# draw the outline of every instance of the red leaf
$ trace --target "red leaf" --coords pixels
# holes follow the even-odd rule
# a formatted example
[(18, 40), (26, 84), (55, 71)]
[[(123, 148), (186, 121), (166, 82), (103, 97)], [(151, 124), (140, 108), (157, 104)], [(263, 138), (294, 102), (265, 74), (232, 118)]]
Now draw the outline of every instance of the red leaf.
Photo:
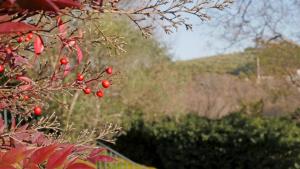
[(34, 43), (34, 50), (36, 55), (39, 55), (43, 52), (44, 48), (44, 44), (42, 38), (40, 36), (36, 36)]
[(67, 8), (65, 7), (74, 8), (80, 8), (81, 6), (81, 4), (72, 0), (51, 0), (60, 8)]
[(12, 149), (11, 150), (7, 152), (3, 155), (2, 160), (3, 161), (8, 165), (14, 164), (22, 160), (23, 160), (25, 154), (24, 153), (24, 148), (22, 147), (18, 148)]
[(35, 10), (39, 10), (54, 11), (58, 11), (59, 9), (55, 3), (54, 4), (53, 0), (17, 0), (17, 4), (22, 8), (24, 9)]
[(18, 89), (22, 91), (27, 91), (32, 89), (34, 87), (32, 85), (28, 84), (26, 85), (24, 85), (18, 86)]
[(10, 165), (2, 164), (0, 164), (0, 169), (16, 169), (16, 168)]
[(65, 26), (60, 16), (59, 18), (58, 16), (57, 23), (60, 35), (63, 39), (67, 36), (67, 32), (65, 28)]
[(73, 148), (72, 144), (71, 146), (67, 146), (67, 147), (57, 152), (56, 152), (50, 156), (46, 166), (46, 169), (53, 169), (57, 168), (63, 164), (67, 158), (71, 153), (73, 149)]
[(31, 156), (31, 162), (34, 164), (39, 164), (43, 162), (48, 159), (49, 155), (50, 157), (57, 147), (57, 145), (52, 145), (48, 146), (40, 148), (34, 152)]
[(36, 164), (30, 163), (25, 166), (24, 165), (24, 169), (40, 169)]
[(106, 150), (105, 148), (99, 148), (94, 150), (90, 153), (89, 157), (94, 157), (92, 156), (100, 155), (98, 154)]
[(83, 54), (81, 49), (76, 43), (75, 47), (77, 52), (77, 60), (78, 64), (80, 64), (83, 58)]
[(5, 22), (10, 20), (11, 18), (9, 15), (5, 14), (6, 15), (1, 15), (0, 18), (0, 22)]
[(103, 155), (99, 155), (97, 156), (90, 157), (86, 158), (91, 162), (93, 163), (100, 162), (111, 162), (115, 160), (111, 157)]
[(86, 164), (82, 163), (75, 163), (70, 165), (66, 168), (69, 169), (94, 169), (94, 167), (92, 167)]
[(17, 76), (17, 78), (16, 79), (20, 81), (31, 83), (33, 83), (33, 81), (29, 78), (25, 76)]
[(6, 23), (1, 23), (0, 26), (0, 34), (14, 33), (21, 32), (27, 32), (36, 30), (40, 30), (36, 27), (25, 23), (19, 22), (4, 22)]

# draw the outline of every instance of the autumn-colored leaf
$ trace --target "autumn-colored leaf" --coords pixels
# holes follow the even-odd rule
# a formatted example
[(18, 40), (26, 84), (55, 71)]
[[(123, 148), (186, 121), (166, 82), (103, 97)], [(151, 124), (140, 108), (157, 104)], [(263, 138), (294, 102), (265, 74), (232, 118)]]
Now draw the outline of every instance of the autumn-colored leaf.
[(94, 156), (99, 155), (99, 153), (101, 153), (107, 149), (103, 148), (97, 148), (99, 149), (95, 149), (90, 153), (89, 157), (93, 157)]
[(54, 153), (50, 156), (46, 166), (46, 169), (54, 169), (62, 165), (63, 165), (63, 164), (67, 158), (71, 153), (73, 150), (73, 146), (71, 145), (69, 146), (68, 146)]
[(59, 35), (64, 39), (67, 35), (67, 31), (66, 30), (65, 25), (62, 20), (61, 17), (58, 17), (57, 22), (58, 27), (59, 31)]
[(5, 22), (10, 20), (11, 18), (9, 15), (5, 14), (6, 15), (1, 15), (0, 18), (0, 22)]
[(38, 165), (31, 163), (27, 164), (24, 166), (24, 169), (40, 169), (38, 166)]
[(36, 27), (22, 22), (4, 22), (6, 23), (1, 23), (0, 26), (0, 34), (14, 33), (21, 32), (27, 32), (31, 31), (40, 30)]
[(24, 85), (18, 86), (18, 89), (21, 91), (27, 91), (32, 89), (34, 87), (32, 85), (28, 84)]
[(81, 6), (81, 4), (72, 0), (53, 0), (54, 3), (60, 8), (67, 8), (65, 7), (74, 8), (80, 8)]
[(83, 58), (83, 54), (81, 49), (76, 43), (75, 47), (77, 52), (77, 60), (78, 64), (80, 64)]
[(76, 169), (82, 167), (82, 169), (88, 169), (92, 168), (94, 169), (96, 166), (92, 163), (88, 161), (82, 160), (77, 157), (73, 160), (71, 160), (73, 161), (68, 164), (64, 166), (67, 166), (64, 168), (69, 169)]
[(115, 160), (112, 158), (113, 157), (102, 155), (99, 155), (95, 156), (86, 158), (91, 162), (93, 163), (100, 162), (111, 162)]
[(8, 165), (14, 164), (22, 160), (23, 159), (25, 154), (24, 155), (24, 150), (26, 150), (22, 147), (18, 148), (16, 148), (12, 149), (4, 154), (2, 158), (2, 162), (6, 162), (4, 163)]
[(94, 169), (96, 168), (89, 165), (82, 163), (73, 163), (75, 164), (71, 164), (71, 165), (66, 168), (68, 169)]
[(32, 79), (29, 78), (25, 76), (17, 76), (16, 78), (17, 80), (29, 83), (33, 83)]
[(42, 38), (40, 36), (36, 36), (35, 40), (34, 41), (34, 50), (36, 55), (39, 55), (43, 52), (44, 48), (44, 44)]
[(57, 147), (57, 145), (53, 144), (55, 145), (51, 145), (44, 147), (40, 148), (34, 152), (31, 156), (31, 162), (34, 164), (39, 164), (43, 162), (48, 159), (49, 156), (54, 152)]
[(10, 165), (2, 164), (0, 164), (0, 169), (16, 169), (16, 168)]
[(54, 0), (18, 0), (16, 1), (19, 6), (24, 9), (33, 10), (37, 10), (54, 11), (58, 11), (59, 9), (57, 5), (52, 1)]

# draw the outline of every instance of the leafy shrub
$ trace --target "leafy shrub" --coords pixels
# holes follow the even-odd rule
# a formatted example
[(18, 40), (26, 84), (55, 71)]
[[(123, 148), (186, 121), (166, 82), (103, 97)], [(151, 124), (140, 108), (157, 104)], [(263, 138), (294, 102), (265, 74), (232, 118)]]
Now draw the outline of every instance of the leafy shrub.
[(158, 122), (145, 122), (141, 117), (133, 122), (125, 134), (119, 136), (115, 148), (134, 160), (147, 165), (152, 165), (158, 168), (172, 169), (174, 168), (181, 169), (186, 169), (190, 168), (199, 169), (203, 168), (208, 169), (222, 168), (223, 169), (246, 169), (261, 168), (265, 169), (270, 168), (274, 169), (293, 168), (299, 167), (298, 161), (300, 160), (300, 129), (296, 123), (286, 118), (277, 118), (250, 117), (240, 114), (233, 114), (222, 119), (216, 120), (212, 120), (192, 115), (190, 115), (177, 119), (169, 118), (165, 118)]

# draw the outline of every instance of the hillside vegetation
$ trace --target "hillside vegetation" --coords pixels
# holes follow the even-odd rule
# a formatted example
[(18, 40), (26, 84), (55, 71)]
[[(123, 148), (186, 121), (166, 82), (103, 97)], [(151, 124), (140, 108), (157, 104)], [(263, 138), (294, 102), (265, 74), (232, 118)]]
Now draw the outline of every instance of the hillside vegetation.
[[(70, 107), (56, 103), (50, 104), (50, 112), (53, 107), (68, 121), (74, 124), (75, 128), (99, 127), (104, 125), (103, 121), (122, 123), (130, 118), (130, 111), (137, 110), (143, 112), (147, 120), (156, 119), (165, 115), (178, 117), (190, 113), (211, 118), (218, 118), (242, 109), (248, 114), (263, 114), (274, 115), (292, 112), (299, 107), (300, 94), (297, 87), (286, 80), (282, 72), (288, 71), (293, 73), (300, 65), (299, 46), (288, 41), (278, 42), (271, 45), (262, 44), (258, 49), (248, 49), (244, 52), (185, 61), (171, 61), (166, 48), (153, 39), (146, 39), (141, 36), (133, 25), (122, 18), (114, 22), (109, 18), (112, 16), (105, 16), (102, 23), (83, 23), (91, 26), (86, 36), (92, 36), (96, 34), (105, 34), (105, 38), (114, 39), (116, 32), (121, 34), (123, 41), (112, 43), (110, 48), (116, 48), (114, 53), (110, 53), (106, 48), (101, 47), (101, 39), (99, 39), (100, 46), (81, 45), (87, 47), (84, 51), (85, 59), (93, 59), (91, 64), (104, 65), (92, 68), (99, 71), (105, 65), (112, 65), (115, 71), (121, 72), (114, 77), (114, 82), (110, 91), (105, 93), (105, 99), (96, 99), (92, 97), (76, 97), (84, 94), (79, 92), (74, 96), (64, 95), (65, 101)], [(256, 58), (260, 59), (261, 74), (265, 76), (273, 77), (257, 83), (256, 75), (257, 65)], [(103, 28), (104, 32), (98, 32), (97, 27)], [(283, 65), (294, 65), (289, 67)]]
[(250, 52), (243, 52), (241, 53), (236, 53), (224, 55), (207, 57), (205, 58), (196, 59), (185, 61), (176, 61), (175, 64), (176, 67), (181, 70), (185, 70), (194, 74), (205, 73), (217, 73), (221, 74), (230, 73), (254, 73), (255, 69), (256, 62), (255, 59), (255, 55)]

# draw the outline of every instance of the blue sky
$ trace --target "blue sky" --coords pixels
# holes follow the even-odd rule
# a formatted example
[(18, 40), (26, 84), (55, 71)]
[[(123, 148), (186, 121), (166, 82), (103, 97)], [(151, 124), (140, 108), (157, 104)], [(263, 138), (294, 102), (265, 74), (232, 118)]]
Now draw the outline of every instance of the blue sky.
[[(225, 31), (221, 26), (216, 26), (214, 22), (214, 17), (212, 20), (203, 22), (196, 18), (189, 18), (191, 24), (192, 22), (194, 26), (192, 32), (184, 29), (180, 29), (176, 32), (170, 35), (165, 35), (164, 38), (160, 38), (160, 41), (166, 44), (169, 48), (170, 53), (173, 57), (174, 60), (185, 60), (204, 57), (211, 56), (223, 53), (229, 53), (241, 51), (246, 47), (251, 46), (253, 41), (253, 37), (247, 39), (229, 48), (230, 42), (225, 40), (223, 35)], [(248, 16), (251, 21), (250, 25), (251, 24), (256, 26), (263, 18), (258, 15), (256, 17), (257, 11), (265, 10), (263, 12), (271, 12), (272, 20), (275, 22), (270, 24), (276, 24), (278, 31), (284, 35), (284, 37), (299, 42), (300, 36), (299, 38), (300, 32), (299, 26), (300, 20), (300, 13), (299, 6), (292, 4), (292, 0), (252, 0), (256, 4), (249, 10), (253, 14)], [(276, 14), (277, 13), (272, 13), (273, 11), (261, 6), (265, 2), (269, 2), (272, 8), (282, 7), (285, 13), (283, 18)], [(236, 3), (229, 9), (226, 10), (230, 12), (235, 12), (236, 6), (241, 0), (236, 0)], [(281, 20), (277, 21), (279, 17)], [(293, 6), (291, 11), (291, 6)]]
[(169, 35), (166, 35), (163, 41), (169, 48), (170, 53), (173, 57), (173, 59), (178, 60), (185, 60), (203, 57), (211, 56), (223, 53), (233, 52), (241, 50), (241, 48), (237, 48), (225, 49), (229, 44), (229, 42), (227, 42), (222, 38), (222, 34), (218, 32), (219, 30), (210, 26), (206, 25), (198, 25), (193, 27), (193, 31), (187, 31), (181, 28), (179, 31)]

